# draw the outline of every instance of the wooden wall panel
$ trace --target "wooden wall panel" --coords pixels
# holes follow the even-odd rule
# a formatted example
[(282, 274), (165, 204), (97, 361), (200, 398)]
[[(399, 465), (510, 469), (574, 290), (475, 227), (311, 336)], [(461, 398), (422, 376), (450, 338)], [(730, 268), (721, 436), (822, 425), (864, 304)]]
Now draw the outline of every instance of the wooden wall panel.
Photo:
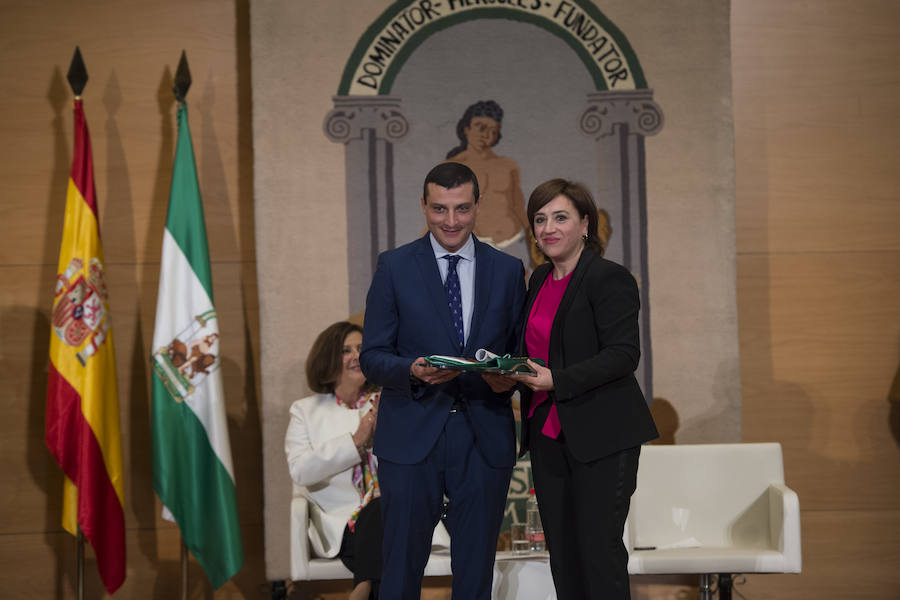
[[(0, 546), (0, 586), (5, 600), (48, 598), (67, 600), (75, 599), (76, 563), (76, 547), (68, 533), (58, 531), (9, 535)], [(95, 558), (89, 544), (85, 553), (85, 598), (125, 598), (166, 600), (180, 598), (180, 555), (178, 530), (173, 526), (167, 525), (158, 529), (130, 531), (126, 541), (127, 568), (126, 583), (114, 596), (101, 594), (102, 584), (97, 573)], [(219, 600), (255, 599), (268, 597), (268, 585), (258, 574), (265, 572), (262, 560), (262, 529), (260, 525), (243, 525), (245, 568), (234, 578), (213, 593), (203, 571), (192, 558), (188, 563), (188, 599), (195, 600), (215, 598)]]
[(786, 480), (800, 496), (804, 566), (802, 575), (753, 575), (741, 592), (749, 598), (897, 598), (898, 581), (895, 566), (900, 555), (900, 477), (900, 301), (900, 171), (900, 120), (895, 112), (900, 88), (900, 4), (889, 0), (804, 2), (735, 0), (731, 3), (737, 180), (736, 224), (738, 256), (738, 299), (743, 401), (743, 436), (745, 441), (779, 441), (784, 445)]
[(769, 600), (819, 598), (847, 600), (880, 599), (891, 600), (897, 599), (900, 588), (900, 571), (896, 567), (900, 562), (900, 546), (895, 532), (900, 531), (900, 509), (874, 511), (804, 511), (802, 518), (804, 557), (803, 574), (765, 574), (748, 576), (746, 585), (736, 587), (749, 600)]
[(891, 0), (800, 2), (733, 0), (732, 5), (732, 49), (738, 200), (736, 206), (738, 252), (846, 251), (900, 249), (897, 168), (900, 161), (897, 108), (900, 87), (897, 24), (900, 20), (900, 4)]
[(745, 255), (738, 257), (741, 330), (744, 441), (779, 441), (784, 445), (787, 481), (799, 493), (803, 510), (880, 509), (897, 508), (898, 481), (882, 474), (900, 471), (900, 454), (891, 430), (888, 394), (896, 373), (900, 332), (900, 253), (865, 253)]
[(176, 129), (172, 79), (182, 48), (187, 51), (194, 79), (188, 98), (199, 179), (205, 200), (211, 249), (216, 260), (241, 260), (244, 245), (253, 254), (253, 232), (251, 216), (252, 172), (249, 100), (249, 56), (239, 57), (239, 50), (248, 52), (248, 39), (238, 40), (238, 8), (247, 2), (142, 3), (138, 2), (97, 3), (89, 7), (56, 1), (3, 10), (4, 59), (0, 65), (0, 73), (8, 84), (0, 94), (4, 108), (0, 120), (5, 139), (17, 141), (0, 147), (0, 178), (10, 186), (10, 196), (4, 199), (4, 219), (0, 224), (0, 253), (5, 263), (32, 264), (40, 248), (43, 260), (54, 263), (59, 230), (72, 144), (71, 92), (64, 78), (76, 43), (80, 45), (90, 77), (84, 93), (84, 105), (92, 140), (105, 246), (109, 261), (159, 261), (159, 234), (164, 223)]
[[(256, 598), (264, 587), (258, 364), (259, 334), (253, 223), (248, 1), (182, 3), (166, 0), (159, 2), (25, 3), (0, 0), (0, 37), (2, 44), (0, 103), (0, 257), (0, 376), (2, 380), (0, 435), (0, 481), (5, 492), (0, 511), (0, 588), (4, 597), (74, 598), (74, 539), (60, 530), (61, 475), (43, 442), (49, 315), (72, 150), (72, 95), (64, 78), (76, 44), (80, 45), (90, 77), (83, 97), (91, 137), (117, 356), (125, 484), (128, 578), (116, 598), (177, 597), (179, 553), (177, 529), (160, 519), (160, 506), (150, 483), (149, 358), (155, 312), (161, 242), (169, 192), (176, 131), (172, 78), (181, 50), (186, 49), (194, 81), (188, 96), (193, 143), (206, 216), (217, 308), (220, 312), (226, 399), (246, 560), (242, 572), (214, 595), (219, 598)], [(192, 562), (190, 598), (213, 597), (202, 571)], [(103, 597), (93, 562), (87, 566), (87, 598)]]

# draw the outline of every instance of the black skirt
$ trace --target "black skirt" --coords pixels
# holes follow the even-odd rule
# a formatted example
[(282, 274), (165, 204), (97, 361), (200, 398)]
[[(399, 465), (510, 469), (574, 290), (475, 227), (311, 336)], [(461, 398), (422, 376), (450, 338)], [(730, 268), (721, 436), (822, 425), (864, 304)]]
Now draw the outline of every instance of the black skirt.
[(355, 531), (351, 532), (349, 526), (345, 526), (339, 557), (343, 563), (354, 575), (354, 584), (369, 580), (373, 582), (373, 597), (377, 598), (382, 568), (382, 550), (383, 528), (380, 504), (380, 498), (374, 498), (360, 512), (356, 520)]

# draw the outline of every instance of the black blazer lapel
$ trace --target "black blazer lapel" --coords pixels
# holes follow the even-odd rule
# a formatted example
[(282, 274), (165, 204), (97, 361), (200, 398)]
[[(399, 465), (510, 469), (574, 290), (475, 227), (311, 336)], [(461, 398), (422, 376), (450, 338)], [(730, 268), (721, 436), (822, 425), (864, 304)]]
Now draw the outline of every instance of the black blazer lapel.
[[(536, 268), (529, 281), (529, 288), (527, 292), (526, 302), (521, 317), (521, 329), (518, 350), (518, 355), (527, 356), (527, 349), (525, 343), (525, 335), (529, 316), (539, 291), (552, 270), (552, 263), (544, 263)], [(524, 455), (526, 448), (530, 448), (528, 429), (528, 420), (527, 416), (530, 411), (531, 398), (533, 394), (532, 390), (521, 384), (517, 384), (520, 391), (520, 411), (521, 421), (520, 456)]]
[(416, 262), (421, 276), (422, 286), (433, 305), (440, 321), (444, 324), (444, 328), (453, 347), (458, 346), (456, 333), (451, 316), (446, 294), (441, 280), (440, 273), (430, 240), (430, 233), (422, 237), (417, 245), (415, 256)]
[(561, 300), (551, 328), (550, 343), (550, 361), (555, 357), (564, 360), (560, 337), (560, 333), (564, 324), (567, 313), (579, 291), (589, 266), (597, 256), (595, 252), (586, 248), (582, 252), (568, 285)]

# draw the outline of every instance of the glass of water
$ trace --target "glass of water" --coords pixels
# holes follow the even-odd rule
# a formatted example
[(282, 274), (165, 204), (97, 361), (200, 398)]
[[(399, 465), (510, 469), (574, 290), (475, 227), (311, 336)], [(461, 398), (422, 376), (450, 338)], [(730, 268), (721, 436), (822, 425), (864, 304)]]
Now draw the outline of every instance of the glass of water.
[(530, 544), (526, 534), (526, 523), (512, 523), (510, 533), (512, 551), (516, 554), (527, 554), (530, 550)]

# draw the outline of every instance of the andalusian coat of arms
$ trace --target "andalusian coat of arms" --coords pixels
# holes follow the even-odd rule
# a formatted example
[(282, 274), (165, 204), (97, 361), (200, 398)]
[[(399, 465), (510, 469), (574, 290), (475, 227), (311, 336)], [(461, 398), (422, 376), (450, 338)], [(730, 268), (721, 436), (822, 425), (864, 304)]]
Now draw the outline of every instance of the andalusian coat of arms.
[(170, 393), (176, 401), (180, 402), (190, 395), (203, 380), (219, 366), (218, 333), (216, 313), (214, 309), (197, 316), (167, 345), (157, 349), (153, 355), (153, 367)]

